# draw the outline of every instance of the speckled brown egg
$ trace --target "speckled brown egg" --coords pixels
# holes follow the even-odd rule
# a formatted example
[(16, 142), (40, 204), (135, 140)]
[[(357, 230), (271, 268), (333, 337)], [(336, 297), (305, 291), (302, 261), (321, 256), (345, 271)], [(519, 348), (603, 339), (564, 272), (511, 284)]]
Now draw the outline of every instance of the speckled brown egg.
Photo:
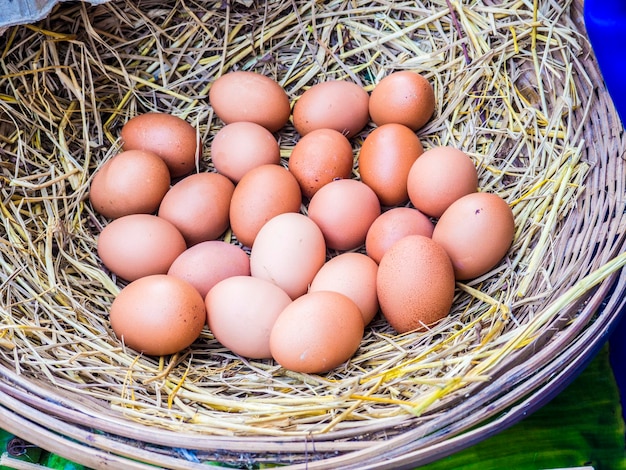
[(410, 170), (407, 181), (407, 187), (410, 200), (415, 207), (429, 216), (437, 218), (441, 216), (448, 207), (456, 200), (463, 196), (477, 191), (478, 185), (478, 177), (476, 168), (471, 158), (461, 150), (450, 146), (437, 146), (426, 151), (415, 161)]
[(249, 276), (235, 276), (224, 280), (215, 285), (208, 293), (205, 300), (207, 312), (208, 325), (215, 338), (223, 345), (235, 353), (245, 357), (259, 359), (271, 359), (270, 344), (270, 334), (277, 318), (292, 301), (288, 294), (275, 284), (269, 281)]
[(315, 84), (305, 91), (294, 104), (293, 111), (293, 123), (299, 134), (303, 136), (315, 129), (326, 128), (333, 129), (343, 134), (347, 137), (352, 137), (363, 129), (369, 121), (369, 113), (368, 109), (369, 95), (362, 87), (353, 82), (345, 80), (332, 80)]
[(412, 130), (401, 124), (390, 123), (382, 125), (371, 132), (364, 140), (359, 153), (358, 170), (362, 181), (374, 190), (383, 206), (395, 206), (408, 201), (407, 181), (410, 169), (415, 161), (422, 155), (424, 151), (420, 140)]
[(280, 150), (278, 142), (272, 133), (264, 127), (254, 122), (241, 122), (234, 122), (223, 127), (218, 131), (211, 142), (211, 159), (216, 170), (236, 183), (250, 170), (264, 164), (280, 164)]
[(332, 129), (316, 129), (301, 137), (294, 147), (289, 158), (288, 168), (295, 177), (299, 184), (305, 197), (310, 199), (322, 186), (338, 178), (346, 179), (351, 176), (353, 165), (353, 153), (350, 141), (341, 133)]
[(216, 239), (224, 233), (229, 225), (229, 212), (231, 198), (235, 188), (234, 184), (226, 177), (217, 173), (205, 172), (187, 176), (178, 182), (165, 194), (158, 211), (158, 216), (169, 221), (181, 232), (188, 246), (205, 241)]
[(293, 175), (284, 166), (268, 164), (259, 166), (247, 172), (237, 185), (233, 193), (230, 206), (230, 222), (231, 228), (236, 237), (243, 245), (251, 247), (258, 232), (265, 223), (276, 215), (288, 212), (299, 212), (302, 202), (302, 195), (299, 184)]
[(166, 220), (155, 215), (147, 214), (132, 214), (115, 219), (104, 227), (97, 239), (97, 252), (104, 265), (111, 271), (121, 278), (130, 281), (152, 274), (165, 274), (178, 256), (187, 248), (183, 236), (173, 224)]
[(122, 149), (127, 150), (144, 150), (154, 152), (165, 161), (173, 178), (182, 176), (191, 173), (196, 165), (196, 161), (202, 156), (202, 143), (194, 127), (184, 119), (170, 114), (152, 112), (138, 115), (130, 119), (123, 127), (121, 131)]
[(396, 207), (383, 212), (372, 224), (367, 234), (365, 243), (367, 254), (378, 264), (386, 251), (396, 242), (402, 238), (409, 235), (420, 235), (431, 237), (434, 229), (434, 224), (427, 216), (416, 209), (408, 207)]
[(212, 240), (199, 243), (187, 249), (176, 258), (168, 270), (167, 274), (183, 279), (193, 285), (203, 298), (213, 286), (222, 280), (230, 277), (250, 275), (250, 264), (248, 254), (239, 246), (220, 240)]
[(234, 71), (223, 75), (213, 82), (209, 90), (209, 101), (216, 115), (227, 124), (242, 121), (254, 122), (266, 128), (271, 132), (275, 132), (282, 128), (288, 121), (291, 111), (289, 99), (284, 89), (270, 77), (252, 71)]
[(352, 357), (358, 349), (364, 333), (363, 320), (359, 308), (351, 299), (337, 292), (325, 291), (317, 291), (301, 296), (286, 307), (276, 321), (270, 335), (270, 349), (273, 357), (283, 367), (293, 371), (313, 374), (326, 372), (338, 367)]
[(512, 211), (506, 201), (496, 194), (483, 192), (477, 192), (466, 195), (452, 203), (436, 223), (432, 238), (445, 249), (452, 261), (456, 278), (460, 280), (471, 279), (485, 274), (497, 265), (505, 255), (512, 243), (515, 231), (515, 223)]
[(452, 264), (444, 249), (430, 238), (420, 235), (411, 235), (403, 238), (390, 247), (381, 260), (377, 276), (377, 292), (382, 313), (393, 328), (399, 333), (403, 333), (414, 330), (422, 330), (432, 325), (448, 315), (454, 298), (455, 280)]
[(366, 235), (371, 225), (381, 212), (379, 200), (373, 190), (361, 181), (350, 179), (341, 179), (330, 182), (319, 189), (311, 199), (308, 208), (308, 216), (320, 227), (329, 248), (336, 250), (351, 250), (357, 248), (365, 242)]
[(190, 346), (199, 336), (206, 323), (206, 314), (204, 300), (192, 285), (176, 277), (161, 274), (143, 277), (132, 282), (122, 289), (112, 303), (110, 311), (110, 321), (117, 338), (126, 346), (144, 354), (155, 356), (174, 354)]
[(378, 301), (376, 289), (376, 280), (378, 267), (375, 261), (366, 255), (356, 252), (344, 252), (330, 259), (320, 268), (310, 285), (309, 292), (322, 291), (332, 291), (342, 293), (355, 302), (361, 311), (365, 325), (369, 324), (378, 311)]
[(372, 90), (369, 102), (369, 112), (373, 121), (379, 126), (388, 123), (396, 123), (404, 125), (415, 131), (424, 126), (433, 115), (436, 103), (433, 87), (425, 77), (413, 71), (397, 71), (386, 76)]
[(154, 213), (170, 186), (170, 174), (167, 166), (163, 160), (154, 153), (140, 150), (129, 150), (116, 155), (109, 160), (95, 173), (90, 186), (89, 199), (95, 210), (104, 216), (112, 219), (135, 213)]

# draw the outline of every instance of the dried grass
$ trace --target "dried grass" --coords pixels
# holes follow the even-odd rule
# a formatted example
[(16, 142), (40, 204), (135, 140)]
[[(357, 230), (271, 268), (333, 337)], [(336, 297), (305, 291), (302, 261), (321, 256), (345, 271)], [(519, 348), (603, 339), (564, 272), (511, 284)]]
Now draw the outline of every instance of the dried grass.
[[(249, 2), (167, 0), (115, 1), (94, 8), (78, 3), (60, 5), (46, 21), (5, 31), (0, 52), (0, 370), (2, 389), (18, 414), (44, 405), (51, 416), (141, 442), (167, 447), (168, 451), (132, 445), (125, 451), (139, 460), (183, 467), (200, 454), (172, 456), (172, 448), (208, 449), (203, 458), (227, 459), (218, 452), (276, 455), (281, 452), (302, 452), (302, 441), (313, 440), (318, 458), (372, 447), (372, 442), (399, 435), (398, 448), (407, 429), (436, 430), (434, 423), (461, 410), (477, 413), (473, 425), (491, 415), (467, 398), (484, 396), (485, 402), (499, 393), (490, 388), (504, 372), (520, 367), (530, 376), (552, 359), (539, 352), (557, 336), (574, 336), (589, 326), (595, 312), (580, 311), (598, 288), (606, 294), (624, 264), (625, 202), (622, 128), (603, 90), (580, 26), (580, 2), (533, 1), (407, 1)], [(469, 283), (459, 283), (451, 316), (425, 333), (396, 334), (379, 318), (368, 329), (361, 348), (350, 362), (325, 376), (295, 374), (269, 361), (244, 360), (220, 346), (207, 330), (191, 349), (167, 358), (142, 357), (118, 343), (108, 324), (107, 309), (122, 284), (104, 270), (95, 250), (97, 236), (107, 221), (94, 212), (87, 201), (90, 178), (101, 163), (117, 152), (120, 126), (135, 114), (153, 110), (177, 114), (193, 124), (205, 141), (205, 153), (198, 165), (200, 172), (211, 167), (208, 144), (221, 125), (206, 98), (213, 79), (235, 69), (253, 70), (275, 78), (294, 100), (310, 85), (328, 79), (351, 79), (369, 90), (390, 71), (409, 69), (423, 73), (434, 85), (438, 104), (434, 118), (419, 134), (425, 148), (446, 143), (463, 149), (477, 162), (481, 188), (503, 196), (514, 210), (517, 231), (509, 255), (495, 270)], [(280, 131), (281, 154), (286, 159), (298, 138), (291, 125)], [(99, 433), (79, 434), (70, 437), (101, 449), (110, 444)], [(39, 423), (52, 429), (59, 424), (42, 414)], [(370, 127), (353, 140), (355, 153)]]

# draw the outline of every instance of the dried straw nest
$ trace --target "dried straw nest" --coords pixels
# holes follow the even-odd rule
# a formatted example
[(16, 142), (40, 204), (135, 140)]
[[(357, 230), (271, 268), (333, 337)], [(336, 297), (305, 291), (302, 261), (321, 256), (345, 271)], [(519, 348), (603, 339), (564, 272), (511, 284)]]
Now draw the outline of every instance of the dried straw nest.
[[(42, 23), (7, 29), (0, 48), (0, 416), (5, 427), (67, 457), (97, 468), (196, 468), (209, 460), (251, 467), (266, 462), (292, 463), (294, 468), (391, 467), (423, 463), (472, 442), (516, 419), (530, 404), (565, 380), (603, 337), (624, 301), (625, 182), (624, 135), (591, 56), (582, 25), (582, 1), (463, 1), (367, 2), (358, 0), (253, 2), (182, 0), (114, 1), (98, 6), (64, 2)], [(502, 195), (514, 210), (517, 228), (514, 243), (504, 262), (486, 276), (459, 285), (451, 316), (428, 332), (396, 336), (381, 319), (373, 323), (354, 359), (325, 376), (293, 374), (268, 361), (246, 361), (218, 345), (207, 330), (192, 348), (171, 357), (149, 358), (123, 348), (110, 331), (106, 311), (122, 285), (105, 271), (95, 253), (97, 235), (106, 222), (87, 203), (90, 178), (101, 163), (118, 151), (118, 130), (132, 115), (152, 110), (175, 113), (195, 125), (207, 145), (221, 125), (206, 98), (213, 79), (235, 69), (253, 70), (275, 78), (294, 99), (311, 84), (328, 79), (351, 79), (369, 90), (390, 71), (408, 69), (422, 72), (435, 87), (438, 104), (434, 118), (419, 134), (425, 148), (440, 144), (456, 145), (475, 159), (482, 188)], [(279, 133), (282, 152), (286, 159), (298, 137), (289, 126)], [(210, 168), (210, 155), (206, 149), (198, 171)], [(354, 139), (355, 153), (366, 132)]]

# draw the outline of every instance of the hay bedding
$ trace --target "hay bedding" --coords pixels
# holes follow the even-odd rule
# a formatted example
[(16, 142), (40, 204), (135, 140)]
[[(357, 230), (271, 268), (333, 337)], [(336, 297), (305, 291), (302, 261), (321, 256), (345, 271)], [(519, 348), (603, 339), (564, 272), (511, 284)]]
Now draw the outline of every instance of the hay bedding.
[[(624, 144), (618, 119), (603, 89), (581, 26), (581, 2), (530, 1), (402, 2), (381, 1), (269, 2), (146, 0), (137, 2), (116, 1), (92, 7), (79, 3), (62, 4), (40, 24), (7, 29), (0, 48), (0, 171), (2, 186), (0, 221), (0, 384), (5, 408), (71, 440), (60, 445), (77, 458), (91, 458), (91, 466), (107, 466), (99, 450), (135, 458), (126, 468), (150, 461), (171, 468), (192, 468), (195, 461), (217, 460), (251, 466), (264, 461), (309, 462), (352, 453), (369, 462), (433, 445), (495, 415), (533, 389), (525, 383), (593, 324), (601, 301), (613, 288), (618, 303), (625, 285), (619, 269), (624, 265)], [(107, 221), (93, 211), (87, 201), (90, 178), (101, 163), (118, 151), (120, 126), (133, 115), (152, 110), (175, 113), (194, 124), (206, 146), (198, 171), (211, 171), (209, 142), (221, 125), (206, 99), (212, 80), (229, 70), (253, 70), (275, 78), (294, 100), (307, 87), (321, 80), (349, 79), (370, 89), (390, 71), (408, 69), (422, 72), (434, 86), (438, 104), (434, 118), (418, 133), (425, 148), (441, 144), (459, 146), (476, 161), (481, 188), (504, 196), (515, 212), (517, 230), (511, 252), (496, 269), (479, 279), (459, 284), (451, 316), (427, 332), (397, 335), (379, 318), (372, 325), (354, 359), (325, 376), (291, 374), (270, 361), (247, 361), (222, 348), (207, 330), (191, 349), (167, 358), (143, 357), (123, 347), (112, 335), (107, 318), (108, 307), (123, 283), (104, 270), (95, 253), (97, 235)], [(284, 159), (298, 138), (289, 125), (278, 134)], [(369, 128), (353, 139), (355, 154)], [(616, 300), (608, 300), (603, 310), (609, 315)]]

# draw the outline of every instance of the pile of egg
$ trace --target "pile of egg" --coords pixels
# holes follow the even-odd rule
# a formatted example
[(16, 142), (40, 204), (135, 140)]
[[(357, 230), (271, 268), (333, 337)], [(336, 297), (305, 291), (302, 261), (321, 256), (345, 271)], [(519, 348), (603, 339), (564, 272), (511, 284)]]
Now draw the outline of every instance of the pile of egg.
[[(174, 354), (196, 342), (205, 325), (223, 346), (246, 358), (272, 359), (285, 368), (299, 372), (323, 373), (341, 365), (356, 353), (367, 326), (379, 311), (398, 333), (424, 329), (445, 317), (452, 307), (456, 280), (468, 280), (487, 273), (500, 262), (514, 239), (514, 219), (508, 204), (496, 194), (478, 191), (478, 175), (472, 159), (460, 149), (442, 145), (424, 151), (416, 131), (428, 122), (435, 110), (434, 90), (424, 77), (408, 70), (387, 75), (369, 94), (354, 82), (342, 80), (322, 82), (304, 91), (292, 107), (284, 88), (267, 76), (238, 70), (221, 76), (211, 85), (209, 98), (213, 111), (225, 124), (211, 140), (210, 156), (214, 168), (205, 172), (195, 171), (203, 153), (201, 140), (195, 128), (179, 117), (162, 113), (148, 113), (132, 117), (121, 129), (122, 151), (104, 163), (93, 176), (89, 198), (95, 210), (110, 220), (98, 237), (98, 255), (108, 270), (128, 282), (111, 304), (110, 319), (114, 333), (127, 346), (148, 355)], [(291, 120), (299, 136), (286, 165), (282, 165), (278, 132)], [(355, 159), (352, 139), (371, 122), (376, 126), (363, 140)], [(239, 243), (229, 242), (231, 233)]]

